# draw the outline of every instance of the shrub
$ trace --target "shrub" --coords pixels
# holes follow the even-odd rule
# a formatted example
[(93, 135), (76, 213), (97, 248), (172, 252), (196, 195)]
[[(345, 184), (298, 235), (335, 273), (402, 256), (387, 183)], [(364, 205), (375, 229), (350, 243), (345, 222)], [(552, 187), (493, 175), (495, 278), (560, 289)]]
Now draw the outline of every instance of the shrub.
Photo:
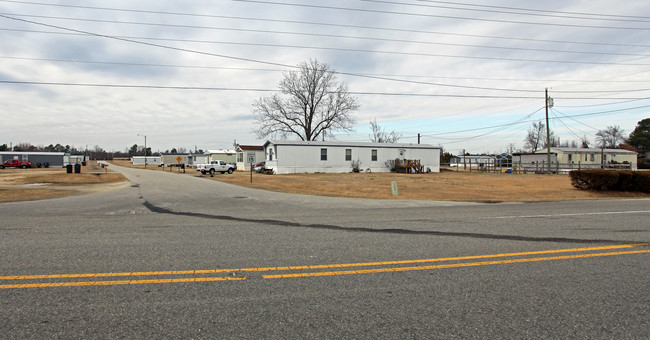
[(352, 171), (356, 173), (359, 173), (360, 171), (361, 162), (360, 160), (356, 160), (351, 162), (352, 167)]
[(619, 175), (619, 177), (618, 182), (616, 186), (613, 190), (622, 191), (635, 191), (635, 189), (634, 172), (630, 171), (618, 171)]
[(635, 172), (634, 183), (636, 190), (643, 192), (650, 193), (650, 172)]
[(399, 159), (395, 159), (397, 160), (388, 160), (385, 162), (385, 166), (391, 171), (389, 172), (395, 172), (396, 168), (396, 161), (399, 162)]
[(601, 170), (575, 170), (570, 172), (571, 183), (574, 188), (582, 190), (606, 190), (629, 191), (633, 191), (650, 192), (650, 173), (644, 172), (621, 171)]

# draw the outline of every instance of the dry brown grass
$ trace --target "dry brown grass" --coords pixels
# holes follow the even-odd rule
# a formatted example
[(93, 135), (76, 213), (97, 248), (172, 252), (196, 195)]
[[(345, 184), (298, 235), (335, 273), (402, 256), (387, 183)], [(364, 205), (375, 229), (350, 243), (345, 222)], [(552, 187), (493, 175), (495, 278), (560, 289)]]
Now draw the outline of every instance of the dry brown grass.
[[(249, 173), (236, 173), (232, 175), (216, 175), (211, 179), (244, 186), (282, 192), (330, 196), (389, 199), (396, 199), (492, 202), (523, 202), (634, 198), (648, 198), (648, 194), (629, 192), (598, 192), (577, 190), (572, 187), (568, 175), (548, 175), (462, 172), (442, 172), (429, 174), (361, 173), (333, 174), (254, 175), (252, 185)], [(397, 181), (399, 196), (393, 196), (391, 188), (391, 181)]]
[[(253, 174), (253, 183), (250, 183), (250, 172), (237, 172), (231, 175), (202, 176), (193, 169), (187, 168), (185, 175), (202, 177), (208, 180), (215, 180), (242, 186), (280, 192), (329, 196), (386, 199), (441, 200), (450, 201), (501, 202), (525, 202), (604, 199), (631, 198), (650, 198), (650, 194), (630, 192), (598, 192), (577, 190), (572, 187), (568, 175), (547, 175), (463, 172), (445, 172), (425, 174), (363, 173), (271, 175)], [(99, 169), (93, 161), (88, 167), (84, 167), (81, 174), (67, 174), (64, 169), (7, 169), (0, 171), (0, 202), (41, 199), (108, 190), (124, 183), (126, 179), (118, 173)], [(148, 164), (146, 170), (179, 173), (179, 168), (163, 168)], [(391, 181), (398, 182), (399, 196), (393, 196), (391, 189)], [(144, 166), (131, 166), (130, 162), (116, 161), (117, 165), (144, 169)]]
[[(340, 197), (428, 200), (490, 202), (529, 202), (633, 198), (650, 198), (650, 194), (631, 192), (617, 192), (613, 191), (601, 192), (577, 190), (572, 187), (568, 175), (550, 175), (444, 171), (440, 173), (422, 174), (371, 173), (269, 175), (253, 173), (253, 183), (250, 183), (250, 173), (237, 171), (232, 175), (215, 174), (214, 178), (207, 175), (201, 177), (242, 186), (280, 192)], [(147, 170), (179, 172), (178, 168), (164, 168), (148, 165)], [(399, 196), (393, 196), (391, 188), (391, 181), (397, 181)], [(187, 168), (186, 175), (201, 176), (194, 169)], [(144, 166), (133, 166), (128, 162), (116, 162), (117, 165), (144, 168)]]
[(109, 190), (119, 186), (128, 181), (121, 174), (100, 169), (95, 162), (90, 162), (87, 167), (82, 167), (82, 172), (78, 174), (67, 174), (65, 168), (17, 169), (4, 169), (0, 171), (0, 202), (8, 202), (34, 200), (84, 194)]

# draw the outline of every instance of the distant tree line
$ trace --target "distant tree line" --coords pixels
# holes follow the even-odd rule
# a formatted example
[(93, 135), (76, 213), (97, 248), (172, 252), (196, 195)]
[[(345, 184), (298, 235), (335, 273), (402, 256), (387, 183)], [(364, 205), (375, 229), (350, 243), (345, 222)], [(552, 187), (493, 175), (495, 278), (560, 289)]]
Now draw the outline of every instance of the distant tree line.
[[(72, 155), (87, 155), (90, 160), (111, 160), (115, 158), (129, 158), (135, 156), (145, 156), (145, 148), (136, 144), (122, 152), (107, 151), (97, 145), (90, 148), (78, 148), (70, 145), (52, 144), (46, 146), (42, 145), (33, 145), (30, 143), (19, 143), (15, 145), (0, 144), (0, 151), (14, 151), (37, 152), (61, 152), (68, 153)], [(186, 154), (191, 153), (188, 149), (181, 147), (177, 148), (173, 148), (164, 152), (152, 152), (152, 148), (146, 147), (146, 156), (154, 156), (162, 154)], [(196, 149), (194, 153), (203, 154), (203, 149)]]
[(33, 145), (30, 143), (19, 143), (13, 146), (9, 146), (6, 144), (0, 144), (0, 151), (13, 151), (20, 152), (18, 151), (33, 152), (61, 152), (68, 153), (72, 155), (87, 155), (91, 159), (95, 159), (110, 160), (114, 157), (125, 157), (129, 155), (119, 152), (108, 152), (96, 144), (93, 148), (78, 148), (70, 145), (54, 144), (50, 144), (46, 146), (42, 145)]

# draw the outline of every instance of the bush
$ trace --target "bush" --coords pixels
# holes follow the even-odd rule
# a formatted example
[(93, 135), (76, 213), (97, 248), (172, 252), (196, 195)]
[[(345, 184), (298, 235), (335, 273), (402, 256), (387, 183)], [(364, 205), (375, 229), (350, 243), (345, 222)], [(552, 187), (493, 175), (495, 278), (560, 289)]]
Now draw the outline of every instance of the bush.
[(356, 160), (351, 162), (352, 170), (353, 172), (358, 173), (360, 172), (361, 161), (360, 160)]
[(635, 188), (639, 191), (643, 192), (650, 193), (650, 172), (635, 172), (634, 182)]
[(388, 160), (385, 162), (385, 166), (391, 171), (389, 172), (395, 172), (396, 168), (396, 161), (399, 162), (399, 159), (395, 159), (397, 160)]
[(650, 192), (650, 173), (644, 172), (621, 171), (599, 170), (575, 170), (570, 172), (571, 183), (574, 188), (582, 190), (605, 190), (628, 191), (633, 191)]

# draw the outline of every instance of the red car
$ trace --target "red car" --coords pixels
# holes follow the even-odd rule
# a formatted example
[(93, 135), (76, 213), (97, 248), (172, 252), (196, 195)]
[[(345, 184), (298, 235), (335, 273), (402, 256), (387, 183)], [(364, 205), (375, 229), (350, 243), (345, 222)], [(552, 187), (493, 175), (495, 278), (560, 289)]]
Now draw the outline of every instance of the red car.
[(14, 159), (8, 159), (10, 160), (5, 160), (0, 166), (1, 169), (8, 168), (23, 168), (23, 169), (32, 167), (31, 166), (31, 162), (27, 161), (21, 161)]

